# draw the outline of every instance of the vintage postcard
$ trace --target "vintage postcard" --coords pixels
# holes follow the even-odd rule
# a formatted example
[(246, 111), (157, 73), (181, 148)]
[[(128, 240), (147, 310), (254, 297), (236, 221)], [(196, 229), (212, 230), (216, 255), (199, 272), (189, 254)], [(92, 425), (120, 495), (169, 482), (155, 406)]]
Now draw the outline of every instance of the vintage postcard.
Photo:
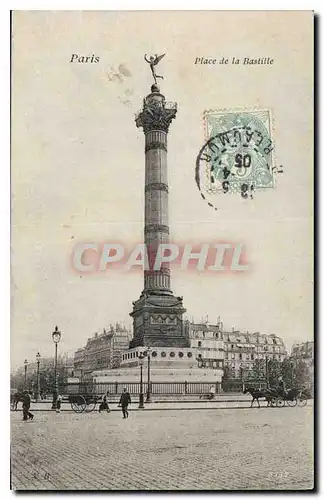
[(16, 11), (12, 13), (11, 179), (12, 183), (11, 270), (11, 489), (16, 490), (205, 491), (310, 490), (314, 488), (314, 425), (313, 210), (313, 128), (314, 16), (312, 11)]

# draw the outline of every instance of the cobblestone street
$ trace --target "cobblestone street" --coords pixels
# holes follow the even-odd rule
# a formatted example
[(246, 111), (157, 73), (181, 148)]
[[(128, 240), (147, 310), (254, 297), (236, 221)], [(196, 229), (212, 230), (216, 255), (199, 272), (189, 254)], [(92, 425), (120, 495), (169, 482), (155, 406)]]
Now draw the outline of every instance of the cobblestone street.
[(275, 489), (313, 489), (313, 409), (311, 405), (304, 408), (218, 409), (152, 411), (148, 410), (131, 412), (129, 419), (123, 420), (120, 412), (83, 414), (46, 412), (36, 412), (34, 421), (22, 422), (22, 413), (12, 413), (12, 443), (11, 450), (12, 488), (18, 490), (53, 489), (88, 490), (106, 489), (111, 490), (158, 490)]

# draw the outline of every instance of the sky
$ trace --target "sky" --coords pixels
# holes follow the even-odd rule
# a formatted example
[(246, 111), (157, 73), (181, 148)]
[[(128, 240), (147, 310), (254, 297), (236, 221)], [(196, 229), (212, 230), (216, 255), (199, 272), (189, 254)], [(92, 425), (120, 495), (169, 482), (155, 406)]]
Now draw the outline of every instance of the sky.
[[(121, 242), (130, 247), (142, 241), (144, 214), (144, 134), (135, 124), (134, 117), (152, 83), (148, 65), (144, 61), (144, 54), (166, 53), (156, 72), (165, 76), (160, 86), (167, 100), (178, 102), (178, 113), (170, 128), (168, 142), (169, 209), (170, 240), (181, 243), (207, 243), (224, 242), (244, 244), (250, 271), (243, 273), (211, 273), (175, 270), (172, 274), (172, 290), (182, 296), (187, 316), (197, 321), (206, 316), (214, 323), (220, 315), (225, 327), (276, 334), (283, 338), (288, 348), (295, 342), (313, 339), (313, 233), (312, 229), (313, 177), (312, 15), (308, 12), (167, 12), (141, 13), (20, 11), (13, 14), (12, 111), (12, 224), (11, 257), (12, 280), (11, 359), (13, 368), (35, 358), (37, 352), (46, 357), (55, 353), (51, 335), (56, 324), (62, 332), (61, 351), (70, 353), (85, 344), (88, 337), (117, 321), (131, 326), (130, 312), (143, 287), (142, 272), (108, 271), (100, 274), (82, 275), (71, 268), (71, 257), (75, 244), (85, 242)], [(248, 110), (265, 109), (271, 112), (276, 163), (283, 165), (283, 174), (277, 175), (276, 188), (256, 192), (253, 200), (244, 200), (238, 195), (218, 195), (216, 212), (203, 201), (194, 180), (196, 158), (205, 141), (203, 114), (207, 110), (230, 112), (238, 108)], [(195, 65), (196, 57), (273, 57), (272, 66)], [(88, 63), (70, 62), (73, 53), (90, 59)], [(100, 58), (98, 63), (90, 62), (92, 56)]]

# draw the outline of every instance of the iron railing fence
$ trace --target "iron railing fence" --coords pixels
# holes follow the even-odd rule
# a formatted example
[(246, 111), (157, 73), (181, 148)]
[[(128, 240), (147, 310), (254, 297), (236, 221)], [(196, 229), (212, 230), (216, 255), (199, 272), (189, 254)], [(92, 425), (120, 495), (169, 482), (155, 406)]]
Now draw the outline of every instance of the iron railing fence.
[[(197, 395), (208, 394), (213, 385), (216, 393), (243, 392), (244, 388), (250, 386), (260, 389), (266, 388), (267, 384), (265, 380), (247, 380), (234, 379), (230, 380), (224, 380), (222, 383), (210, 381), (206, 382), (150, 382), (150, 395), (159, 395), (164, 396), (171, 395)], [(101, 395), (108, 392), (111, 396), (116, 395), (120, 395), (125, 386), (128, 392), (133, 395), (140, 395), (140, 382), (126, 382), (122, 381), (99, 383), (100, 382), (85, 381), (83, 382), (58, 383), (59, 393), (63, 395), (82, 394), (88, 394)], [(44, 394), (50, 395), (56, 388), (52, 386), (48, 386), (42, 389), (41, 396)], [(148, 392), (148, 383), (144, 381), (142, 387), (144, 395)]]
[[(215, 393), (230, 392), (243, 392), (244, 386), (251, 385), (258, 388), (266, 388), (266, 381), (247, 381), (243, 382), (240, 380), (228, 380), (222, 383), (210, 381), (206, 382), (150, 382), (150, 395), (195, 395), (208, 394), (213, 385), (216, 389)], [(140, 382), (131, 382), (115, 381), (117, 382), (97, 383), (88, 382), (86, 383), (71, 383), (59, 385), (59, 391), (63, 394), (94, 394), (101, 395), (108, 392), (111, 395), (120, 395), (125, 386), (130, 394), (136, 395), (140, 394)], [(144, 394), (148, 392), (148, 383), (143, 381), (142, 388)]]

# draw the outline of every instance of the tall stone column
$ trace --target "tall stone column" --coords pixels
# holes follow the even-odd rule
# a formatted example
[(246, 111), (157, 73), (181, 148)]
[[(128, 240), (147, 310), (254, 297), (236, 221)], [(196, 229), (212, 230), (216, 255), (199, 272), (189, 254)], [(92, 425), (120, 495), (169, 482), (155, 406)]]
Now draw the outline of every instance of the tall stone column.
[[(176, 104), (166, 103), (163, 95), (153, 85), (152, 92), (144, 101), (143, 109), (139, 114), (136, 120), (137, 127), (142, 127), (145, 135), (145, 216), (144, 239), (149, 256), (151, 267), (154, 263), (158, 245), (169, 242), (168, 207), (167, 138), (169, 126), (172, 120), (176, 116), (177, 108)], [(166, 263), (157, 271), (152, 270), (144, 272), (144, 291), (150, 293), (171, 293), (170, 286), (170, 269)]]
[(129, 347), (136, 347), (140, 345), (171, 346), (187, 347), (188, 343), (184, 335), (182, 317), (185, 310), (182, 304), (182, 297), (174, 297), (171, 289), (169, 264), (165, 263), (158, 270), (154, 270), (153, 266), (159, 245), (169, 243), (168, 196), (167, 145), (167, 138), (169, 127), (177, 112), (177, 103), (167, 103), (156, 84), (151, 86), (151, 93), (143, 100), (143, 107), (136, 117), (136, 126), (143, 128), (145, 136), (145, 199), (144, 240), (148, 253), (150, 269), (144, 271), (144, 288), (139, 300), (133, 303), (133, 329), (134, 337)]

